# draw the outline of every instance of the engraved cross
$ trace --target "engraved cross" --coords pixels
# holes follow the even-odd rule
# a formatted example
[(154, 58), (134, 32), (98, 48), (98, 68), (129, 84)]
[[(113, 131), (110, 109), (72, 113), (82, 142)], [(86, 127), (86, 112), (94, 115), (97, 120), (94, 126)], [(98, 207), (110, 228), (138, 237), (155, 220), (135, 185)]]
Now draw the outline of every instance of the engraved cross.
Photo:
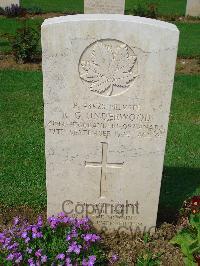
[(100, 187), (100, 197), (103, 197), (105, 195), (106, 189), (106, 185), (107, 172), (107, 168), (123, 168), (121, 167), (125, 164), (123, 163), (107, 163), (108, 144), (109, 143), (102, 142), (102, 158), (101, 162), (85, 162), (85, 167), (96, 167), (101, 168), (101, 172)]

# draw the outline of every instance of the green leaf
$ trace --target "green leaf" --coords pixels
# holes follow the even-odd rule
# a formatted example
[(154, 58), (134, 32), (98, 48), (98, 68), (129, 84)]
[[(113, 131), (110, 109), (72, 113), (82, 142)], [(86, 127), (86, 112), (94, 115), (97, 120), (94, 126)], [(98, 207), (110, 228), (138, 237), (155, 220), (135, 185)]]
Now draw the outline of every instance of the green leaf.
[(191, 215), (190, 218), (190, 222), (191, 226), (197, 230), (197, 238), (200, 245), (200, 213), (199, 213), (195, 215)]
[(191, 260), (186, 257), (183, 259), (184, 261), (185, 266), (197, 266), (197, 262), (196, 264), (195, 262)]

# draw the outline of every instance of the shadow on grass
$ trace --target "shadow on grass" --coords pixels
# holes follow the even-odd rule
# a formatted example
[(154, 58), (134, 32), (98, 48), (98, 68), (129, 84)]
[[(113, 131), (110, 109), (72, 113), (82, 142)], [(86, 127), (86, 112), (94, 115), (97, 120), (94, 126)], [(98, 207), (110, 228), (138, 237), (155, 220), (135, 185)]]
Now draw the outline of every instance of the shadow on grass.
[(194, 195), (197, 190), (200, 191), (200, 170), (198, 167), (197, 169), (193, 168), (188, 168), (164, 167), (162, 182), (161, 187), (160, 198), (158, 212), (157, 225), (159, 226), (161, 223), (166, 222), (173, 223), (177, 221), (178, 217), (178, 213), (184, 201), (188, 198)]

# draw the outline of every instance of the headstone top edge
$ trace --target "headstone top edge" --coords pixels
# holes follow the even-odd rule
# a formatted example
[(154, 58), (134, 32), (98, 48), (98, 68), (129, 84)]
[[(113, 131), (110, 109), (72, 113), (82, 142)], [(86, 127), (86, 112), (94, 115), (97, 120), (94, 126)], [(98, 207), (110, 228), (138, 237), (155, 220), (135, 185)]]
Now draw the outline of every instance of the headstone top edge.
[(48, 26), (55, 24), (59, 24), (69, 22), (90, 21), (102, 21), (100, 20), (107, 21), (112, 21), (131, 22), (141, 24), (145, 24), (170, 30), (179, 32), (177, 26), (171, 23), (165, 22), (159, 20), (142, 17), (136, 16), (127, 15), (115, 14), (80, 14), (76, 15), (73, 15), (63, 16), (51, 18), (44, 20), (43, 25), (42, 23), (42, 28)]

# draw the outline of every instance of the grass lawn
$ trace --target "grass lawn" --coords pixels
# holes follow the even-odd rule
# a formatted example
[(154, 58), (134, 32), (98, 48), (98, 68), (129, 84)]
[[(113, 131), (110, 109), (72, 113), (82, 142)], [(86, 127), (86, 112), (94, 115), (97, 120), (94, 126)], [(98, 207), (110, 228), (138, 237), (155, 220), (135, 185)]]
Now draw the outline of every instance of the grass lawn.
[(45, 188), (44, 149), (43, 115), (42, 88), (42, 74), (38, 72), (2, 71), (0, 74), (0, 107), (1, 111), (0, 122), (1, 125), (0, 130), (1, 139), (0, 143), (0, 193), (1, 203), (8, 205), (29, 205), (33, 207), (42, 208), (46, 203), (45, 199), (46, 195)]
[(196, 57), (196, 56), (200, 57), (200, 37), (197, 36), (200, 36), (200, 23), (192, 23), (194, 24), (188, 23), (176, 23), (176, 25), (180, 31), (180, 35), (179, 48), (178, 55), (184, 57)]
[[(84, 1), (85, 0), (61, 0), (57, 1), (49, 0), (21, 0), (22, 7), (23, 6), (27, 8), (32, 6), (37, 6), (42, 8), (43, 12), (59, 12), (74, 11), (78, 12), (83, 13)], [(141, 3), (153, 3), (157, 6), (159, 15), (178, 15), (180, 16), (185, 14), (186, 6), (186, 0), (126, 0), (126, 10), (129, 9), (133, 9), (135, 5), (140, 2)]]
[[(42, 76), (41, 72), (26, 72), (10, 70), (0, 71), (0, 106), (1, 112), (0, 121), (1, 125), (0, 132), (1, 136), (0, 143), (0, 205), (14, 206), (27, 205), (33, 208), (42, 209), (46, 203), (45, 176), (44, 141), (43, 116), (42, 85)], [(198, 145), (199, 141), (198, 126), (199, 128), (199, 118), (197, 114), (200, 95), (200, 76), (188, 76), (181, 75), (176, 76), (168, 138), (168, 142), (166, 151), (165, 168), (160, 201), (160, 209), (164, 210), (168, 208), (172, 211), (178, 209), (185, 198), (196, 193), (200, 193), (200, 154)]]
[(171, 111), (165, 160), (163, 177), (161, 189), (159, 212), (164, 216), (168, 216), (165, 212), (173, 213), (176, 208), (180, 208), (180, 204), (188, 197), (192, 195), (200, 195), (200, 148), (199, 141), (200, 137), (199, 128), (200, 115), (199, 114), (200, 92), (200, 75), (177, 75), (175, 81)]
[[(176, 23), (176, 24), (180, 31), (180, 38), (178, 55), (184, 57), (200, 57), (200, 38), (197, 38), (197, 36), (200, 36), (200, 23)], [(16, 30), (20, 28), (25, 23), (23, 20), (17, 19), (0, 18), (0, 47), (0, 51), (5, 52), (9, 52), (10, 50), (9, 42), (4, 38), (1, 37), (4, 34), (15, 34)], [(44, 20), (40, 19), (30, 19), (25, 22), (29, 25), (37, 27), (39, 31), (40, 30), (40, 26)]]

